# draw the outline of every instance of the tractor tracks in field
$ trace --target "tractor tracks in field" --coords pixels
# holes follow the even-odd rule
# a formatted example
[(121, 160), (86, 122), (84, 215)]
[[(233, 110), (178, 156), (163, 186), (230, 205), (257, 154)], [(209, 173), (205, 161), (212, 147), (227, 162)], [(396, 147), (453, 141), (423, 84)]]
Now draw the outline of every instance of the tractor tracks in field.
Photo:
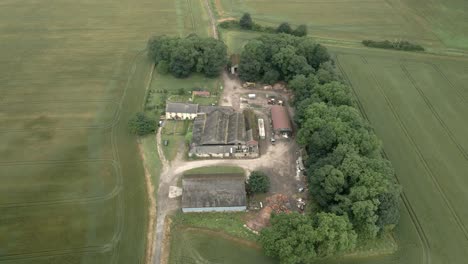
[[(422, 246), (423, 256), (422, 262), (425, 264), (431, 264), (432, 260), (430, 255), (430, 251), (429, 240), (423, 228), (419, 219), (407, 197), (407, 196), (403, 188), (400, 196), (407, 211), (415, 228)], [(367, 122), (371, 123), (369, 118), (367, 114), (349, 77), (340, 64), (338, 54), (336, 57), (336, 62), (339, 69), (342, 73), (346, 81), (350, 86), (357, 103), (359, 109), (363, 116), (367, 121)], [(387, 160), (388, 158), (386, 152), (382, 149), (382, 154)], [(363, 59), (363, 63), (367, 64), (368, 63), (365, 57), (360, 57)], [(395, 178), (400, 185), (400, 181), (397, 175), (395, 173)]]
[(435, 108), (425, 94), (411, 75), (404, 64), (400, 62), (400, 66), (403, 72), (408, 79), (412, 85), (417, 91), (428, 107), (432, 114), (438, 121), (441, 126), (452, 142), (457, 148), (468, 162), (468, 154), (464, 149), (458, 142), (452, 132), (447, 125), (440, 116)]
[[(405, 135), (409, 140), (411, 144), (422, 164), (425, 170), (434, 184), (437, 190), (441, 196), (445, 204), (449, 210), (455, 221), (457, 225), (461, 230), (468, 241), (468, 234), (456, 211), (454, 209), (451, 203), (443, 190), (434, 173), (430, 168), (429, 164), (423, 154), (421, 150), (414, 139), (409, 132), (406, 126), (400, 116), (397, 112), (395, 107), (391, 101), (386, 94), (381, 84), (377, 79), (371, 67), (367, 67), (371, 76), (379, 91), (385, 100), (391, 111)], [(364, 58), (362, 63), (367, 64)]]
[(443, 78), (449, 85), (457, 94), (462, 101), (467, 105), (468, 105), (468, 100), (456, 86), (455, 88), (455, 86), (441, 69), (435, 64), (431, 62), (427, 62), (428, 65), (432, 66), (433, 69), (440, 74)]
[(70, 199), (42, 202), (23, 203), (0, 205), (0, 208), (14, 206), (35, 206), (59, 204), (65, 204), (88, 203), (96, 201), (105, 201), (116, 197), (116, 219), (115, 230), (110, 241), (100, 246), (94, 246), (76, 247), (58, 250), (44, 250), (33, 252), (28, 252), (16, 254), (8, 254), (0, 256), (0, 261), (17, 260), (31, 260), (41, 258), (76, 254), (93, 253), (104, 253), (112, 251), (111, 263), (116, 263), (118, 259), (119, 250), (114, 250), (119, 248), (121, 238), (125, 225), (124, 212), (125, 214), (124, 198), (121, 192), (123, 188), (123, 181), (122, 170), (120, 164), (120, 160), (116, 128), (120, 121), (122, 106), (129, 88), (132, 79), (136, 70), (137, 59), (147, 51), (143, 50), (134, 55), (128, 73), (127, 81), (122, 95), (118, 103), (117, 111), (112, 124), (109, 128), (111, 128), (111, 133), (112, 159), (63, 160), (22, 161), (0, 162), (0, 166), (32, 164), (53, 164), (76, 163), (101, 162), (111, 162), (116, 173), (117, 181), (116, 187), (109, 193), (105, 195), (97, 197), (92, 197), (80, 199)]
[(22, 207), (39, 206), (43, 206), (65, 204), (78, 204), (96, 202), (105, 201), (109, 200), (113, 198), (120, 193), (123, 187), (123, 181), (122, 176), (119, 172), (119, 167), (115, 160), (109, 159), (100, 160), (98, 159), (91, 159), (93, 160), (77, 161), (53, 161), (43, 162), (39, 161), (35, 162), (18, 162), (0, 163), (0, 167), (3, 166), (19, 165), (58, 164), (78, 164), (82, 163), (84, 164), (104, 162), (109, 163), (112, 165), (114, 171), (114, 175), (116, 182), (113, 189), (111, 191), (104, 195), (93, 196), (84, 198), (77, 198), (63, 199), (40, 201), (29, 202), (19, 203), (6, 203), (0, 204), (0, 208)]
[(465, 228), (458, 215), (454, 209), (451, 203), (443, 190), (434, 173), (430, 168), (429, 164), (423, 154), (421, 150), (414, 139), (409, 132), (406, 126), (400, 116), (397, 112), (395, 107), (391, 101), (386, 94), (381, 84), (377, 79), (372, 69), (369, 66), (369, 72), (373, 80), (382, 96), (383, 96), (393, 115), (397, 120), (400, 127), (410, 142), (422, 164), (425, 170), (434, 184), (437, 190), (441, 196), (445, 204), (454, 218), (457, 225), (461, 230), (464, 234), (465, 237), (468, 241), (468, 234)]

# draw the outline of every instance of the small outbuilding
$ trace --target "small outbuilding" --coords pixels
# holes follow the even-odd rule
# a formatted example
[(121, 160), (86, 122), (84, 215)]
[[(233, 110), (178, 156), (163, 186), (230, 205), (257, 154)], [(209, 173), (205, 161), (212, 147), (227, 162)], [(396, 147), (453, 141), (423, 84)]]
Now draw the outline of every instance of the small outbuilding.
[(182, 181), (183, 192), (182, 197), (182, 210), (184, 213), (189, 212), (215, 212), (238, 211), (245, 211), (247, 202), (245, 187), (245, 178), (243, 174), (200, 174), (198, 175), (186, 175)]
[(290, 137), (292, 134), (292, 128), (291, 123), (288, 112), (286, 107), (277, 105), (273, 105), (271, 109), (271, 115), (273, 126), (274, 132), (284, 137)]
[(232, 54), (230, 58), (231, 67), (230, 70), (231, 74), (237, 74), (239, 65), (240, 63), (240, 55), (238, 54)]
[(184, 120), (188, 120), (188, 119), (192, 120), (196, 118), (198, 113), (198, 104), (181, 103), (177, 103), (167, 102), (166, 105), (166, 119)]
[(193, 91), (192, 94), (193, 96), (204, 97), (210, 97), (210, 92), (208, 91)]

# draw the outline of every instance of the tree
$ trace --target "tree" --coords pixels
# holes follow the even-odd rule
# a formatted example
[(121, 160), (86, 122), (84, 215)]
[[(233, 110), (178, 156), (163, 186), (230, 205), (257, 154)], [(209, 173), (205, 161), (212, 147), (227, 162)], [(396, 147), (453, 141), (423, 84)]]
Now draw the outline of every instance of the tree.
[(198, 48), (202, 50), (201, 55), (199, 58), (202, 64), (201, 67), (201, 71), (205, 76), (210, 77), (214, 77), (218, 76), (220, 72), (227, 62), (227, 49), (226, 45), (222, 42), (218, 40), (211, 38), (200, 39), (200, 45)]
[(144, 113), (139, 112), (135, 114), (135, 116), (130, 119), (128, 124), (130, 132), (137, 135), (141, 136), (154, 132), (156, 127), (156, 120), (154, 120), (146, 116)]
[(177, 46), (172, 49), (171, 55), (170, 66), (170, 70), (173, 75), (178, 78), (186, 78), (195, 70), (196, 60), (199, 55), (193, 44), (190, 40), (184, 39), (179, 42)]
[(306, 36), (307, 34), (307, 26), (303, 24), (301, 25), (300, 25), (291, 33), (294, 35), (300, 37)]
[(249, 13), (244, 13), (239, 22), (240, 27), (244, 29), (248, 29), (248, 30), (252, 29), (253, 23), (251, 16)]
[(307, 64), (307, 61), (305, 57), (296, 54), (297, 50), (295, 47), (288, 45), (288, 46), (281, 48), (279, 52), (274, 55), (272, 59), (273, 64), (279, 71), (284, 80), (289, 81), (295, 76), (300, 74), (307, 75), (313, 72), (313, 70), (311, 66)]
[(264, 66), (267, 60), (267, 55), (265, 52), (264, 45), (261, 41), (255, 40), (256, 41), (251, 41), (246, 44), (242, 52), (238, 72), (239, 70), (239, 76), (242, 80), (247, 81), (256, 81), (262, 79), (264, 72)]
[(394, 173), (390, 163), (379, 157), (373, 158), (361, 156), (353, 146), (349, 145), (340, 145), (327, 157), (317, 162), (311, 169), (309, 173), (310, 187), (310, 193), (319, 204), (327, 211), (333, 212), (340, 215), (348, 215), (355, 228), (362, 237), (367, 238), (374, 238), (380, 230), (393, 228), (399, 218), (398, 207), (399, 189), (394, 180)]
[(267, 255), (279, 258), (280, 263), (295, 264), (310, 263), (319, 258), (336, 255), (355, 248), (357, 236), (353, 230), (351, 224), (346, 216), (340, 216), (329, 213), (319, 213), (313, 217), (296, 213), (290, 214), (273, 214), (271, 220), (271, 226), (262, 230), (260, 236), (260, 241)]
[(312, 51), (312, 54), (309, 56), (308, 61), (311, 66), (315, 69), (318, 69), (319, 65), (330, 60), (330, 55), (325, 47), (319, 44), (318, 43)]
[(334, 106), (342, 106), (340, 105), (354, 106), (354, 101), (349, 86), (337, 81), (333, 81), (320, 85), (315, 86), (315, 88), (312, 93), (312, 96), (318, 98), (323, 102), (329, 105)]
[(248, 193), (264, 193), (268, 192), (270, 185), (270, 180), (268, 176), (262, 172), (258, 171), (253, 171), (250, 175), (248, 180), (247, 183), (247, 189)]
[(277, 33), (281, 33), (292, 34), (293, 31), (289, 23), (285, 22), (284, 22), (280, 24), (276, 30)]
[(325, 257), (334, 255), (354, 249), (357, 239), (357, 235), (353, 228), (353, 227), (349, 220), (346, 216), (340, 216), (330, 213), (322, 213), (317, 214), (313, 219), (314, 225), (316, 232), (315, 238), (316, 240), (316, 251), (318, 256)]
[(346, 143), (354, 146), (360, 155), (375, 157), (379, 154), (380, 148), (380, 143), (375, 134), (371, 129), (368, 123), (363, 120), (358, 110), (353, 107), (344, 105), (340, 106), (329, 106), (323, 103), (314, 103), (305, 109), (304, 122), (298, 132), (297, 140), (300, 145), (305, 146), (310, 157), (315, 160), (322, 158), (332, 152), (340, 144)]
[(169, 72), (178, 78), (183, 78), (188, 77), (191, 73), (196, 72), (202, 73), (208, 77), (213, 77), (217, 76), (227, 62), (227, 48), (223, 42), (212, 38), (200, 38), (195, 34), (191, 34), (185, 38), (161, 36), (152, 37), (148, 43), (148, 55), (157, 65), (157, 70), (162, 73)]

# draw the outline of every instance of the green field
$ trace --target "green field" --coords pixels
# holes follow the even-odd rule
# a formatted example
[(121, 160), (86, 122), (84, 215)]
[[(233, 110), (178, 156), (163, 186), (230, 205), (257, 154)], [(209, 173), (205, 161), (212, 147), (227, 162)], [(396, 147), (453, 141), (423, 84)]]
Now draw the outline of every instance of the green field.
[[(142, 164), (139, 156), (135, 137), (128, 134), (127, 121), (136, 112), (142, 109), (146, 87), (150, 81), (152, 66), (144, 51), (148, 38), (154, 34), (186, 35), (194, 32), (204, 36), (209, 36), (208, 17), (202, 1), (171, 0), (103, 1), (38, 1), (21, 0), (0, 2), (0, 135), (0, 263), (143, 263), (146, 249), (147, 197)], [(158, 169), (160, 165), (156, 164), (151, 168)]]
[[(365, 1), (251, 1), (222, 0), (214, 2), (222, 3), (221, 17), (238, 17), (245, 11), (250, 12), (262, 24), (273, 25), (289, 20), (294, 25), (306, 23), (312, 36), (329, 47), (340, 71), (344, 73), (345, 80), (351, 84), (364, 116), (370, 121), (383, 142), (385, 154), (393, 163), (400, 183), (403, 187), (401, 220), (394, 233), (394, 237), (398, 243), (398, 252), (388, 255), (379, 255), (381, 250), (375, 245), (376, 256), (365, 258), (352, 256), (330, 259), (325, 263), (381, 263), (385, 264), (440, 263), (466, 263), (468, 243), (468, 210), (464, 203), (468, 198), (468, 180), (466, 176), (468, 169), (468, 125), (466, 117), (468, 113), (468, 58), (462, 51), (455, 56), (448, 56), (369, 49), (359, 46), (358, 42), (364, 38), (377, 39), (389, 39), (404, 38), (423, 44), (430, 52), (455, 54), (453, 49), (467, 49), (468, 43), (465, 32), (468, 26), (467, 5), (461, 1), (423, 1), (409, 0)], [(244, 44), (261, 34), (256, 32), (222, 30), (222, 36), (232, 53), (241, 51)]]
[(367, 1), (358, 0), (332, 1), (313, 0), (309, 1), (297, 0), (288, 1), (276, 0), (261, 1), (255, 0), (216, 0), (220, 17), (239, 17), (245, 12), (251, 13), (255, 20), (260, 23), (273, 26), (285, 21), (289, 22), (293, 25), (308, 24), (309, 34), (323, 41), (357, 42), (366, 39), (405, 39), (420, 43), (429, 48), (439, 49), (443, 48), (458, 49), (468, 49), (468, 38), (466, 34), (468, 30), (468, 10), (466, 1), (460, 0), (449, 0), (445, 1), (435, 0), (389, 0)]
[(383, 142), (386, 155), (393, 162), (398, 178), (404, 189), (403, 202), (403, 218), (396, 234), (403, 252), (409, 252), (408, 248), (414, 247), (414, 243), (418, 243), (419, 258), (409, 258), (410, 255), (397, 254), (398, 261), (387, 261), (392, 263), (464, 263), (468, 256), (464, 248), (468, 248), (468, 210), (464, 202), (468, 199), (466, 171), (468, 171), (468, 124), (465, 117), (468, 113), (468, 91), (463, 83), (468, 77), (467, 69), (468, 61), (463, 58), (454, 58), (369, 51), (335, 49), (337, 64), (344, 73), (346, 78), (352, 85), (360, 103), (361, 108)]
[(276, 261), (264, 256), (261, 250), (256, 245), (249, 243), (244, 240), (239, 240), (233, 237), (228, 236), (222, 233), (214, 232), (209, 230), (196, 228), (190, 228), (177, 226), (172, 228), (171, 233), (171, 242), (169, 264), (176, 264), (220, 263), (231, 264), (236, 264), (240, 263), (251, 264), (276, 264)]

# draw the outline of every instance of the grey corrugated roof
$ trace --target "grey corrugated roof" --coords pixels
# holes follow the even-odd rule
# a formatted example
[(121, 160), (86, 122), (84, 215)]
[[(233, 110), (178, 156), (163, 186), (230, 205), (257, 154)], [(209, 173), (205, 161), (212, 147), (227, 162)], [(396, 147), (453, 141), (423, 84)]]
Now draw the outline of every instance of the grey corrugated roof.
[(177, 103), (167, 102), (166, 105), (166, 112), (171, 113), (183, 113), (194, 114), (198, 113), (198, 104), (181, 103)]
[(212, 145), (239, 144), (244, 144), (246, 140), (245, 121), (244, 115), (242, 113), (238, 113), (231, 110), (221, 108), (219, 109), (209, 109), (208, 114), (199, 115), (194, 121), (192, 142), (197, 145)]
[(246, 206), (245, 178), (243, 174), (209, 174), (207, 175), (197, 175), (185, 176), (182, 182), (183, 187), (182, 204), (182, 208), (195, 208), (218, 207), (227, 207)]

